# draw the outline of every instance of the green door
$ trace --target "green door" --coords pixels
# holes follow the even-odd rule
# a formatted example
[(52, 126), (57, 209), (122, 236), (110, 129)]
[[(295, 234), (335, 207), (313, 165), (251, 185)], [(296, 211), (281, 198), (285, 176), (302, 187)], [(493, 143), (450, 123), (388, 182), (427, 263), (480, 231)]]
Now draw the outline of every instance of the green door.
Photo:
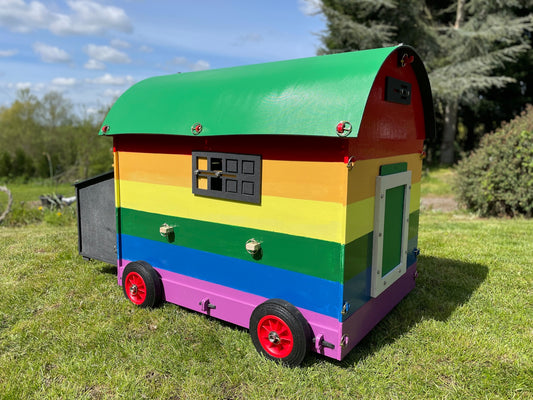
[(406, 272), (408, 233), (410, 192), (411, 186), (411, 170), (377, 177), (376, 182), (375, 210), (374, 215), (374, 232), (371, 289), (371, 297), (377, 297)]

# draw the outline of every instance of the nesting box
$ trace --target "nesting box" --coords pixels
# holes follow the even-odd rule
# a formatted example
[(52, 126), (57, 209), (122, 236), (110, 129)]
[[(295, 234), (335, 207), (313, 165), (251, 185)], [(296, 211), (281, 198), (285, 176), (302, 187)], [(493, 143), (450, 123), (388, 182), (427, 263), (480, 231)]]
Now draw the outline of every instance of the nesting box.
[(264, 64), (155, 77), (140, 82), (124, 93), (110, 110), (100, 134), (113, 136), (118, 270), (118, 281), (131, 301), (140, 306), (151, 306), (163, 300), (251, 329), (252, 342), (264, 356), (293, 365), (300, 363), (309, 350), (340, 360), (415, 286), (421, 172), (424, 138), (434, 132), (432, 97), (427, 74), (419, 56), (408, 46), (393, 47)]

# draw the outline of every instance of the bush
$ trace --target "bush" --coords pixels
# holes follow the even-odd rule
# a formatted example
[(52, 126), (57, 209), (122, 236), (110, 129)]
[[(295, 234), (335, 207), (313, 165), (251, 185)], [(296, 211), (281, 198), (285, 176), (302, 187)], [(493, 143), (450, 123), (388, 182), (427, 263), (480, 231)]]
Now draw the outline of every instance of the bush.
[(498, 131), (485, 135), (481, 140), (479, 148), (458, 163), (456, 185), (458, 192), (458, 200), (469, 209), (483, 216), (513, 216), (523, 215), (530, 218), (533, 213), (533, 106), (528, 105), (522, 114), (510, 122), (503, 124)]

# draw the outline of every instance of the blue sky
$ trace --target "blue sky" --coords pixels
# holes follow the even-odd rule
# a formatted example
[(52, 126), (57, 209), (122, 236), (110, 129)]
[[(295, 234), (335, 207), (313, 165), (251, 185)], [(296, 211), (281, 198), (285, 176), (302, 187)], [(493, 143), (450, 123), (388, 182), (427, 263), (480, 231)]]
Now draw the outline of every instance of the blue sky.
[(151, 76), (314, 56), (320, 44), (317, 34), (326, 28), (324, 18), (319, 15), (311, 15), (317, 0), (113, 0), (0, 0), (0, 106), (9, 106), (16, 97), (17, 89), (30, 88), (31, 92), (40, 97), (51, 90), (60, 91), (80, 109), (89, 112), (110, 102), (134, 83)]

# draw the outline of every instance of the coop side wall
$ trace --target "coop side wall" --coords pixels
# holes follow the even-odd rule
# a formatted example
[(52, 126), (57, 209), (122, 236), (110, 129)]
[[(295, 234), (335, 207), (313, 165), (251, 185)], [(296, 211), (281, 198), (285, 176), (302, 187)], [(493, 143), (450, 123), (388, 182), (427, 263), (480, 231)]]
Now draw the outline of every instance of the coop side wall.
[[(347, 196), (346, 141), (340, 138), (244, 137), (192, 138), (188, 137), (128, 135), (114, 138), (115, 155), (118, 227), (118, 279), (120, 285), (123, 268), (131, 261), (144, 260), (154, 266), (163, 279), (166, 300), (248, 328), (250, 314), (257, 305), (270, 298), (282, 298), (297, 306), (309, 322), (315, 335), (324, 335), (324, 341), (340, 344), (341, 333)], [(210, 151), (243, 154), (259, 154), (262, 158), (262, 192), (260, 205), (193, 195), (192, 190), (192, 151)], [(263, 250), (262, 257), (255, 259), (245, 249), (245, 243), (252, 238), (260, 242)], [(160, 235), (159, 227), (165, 223), (174, 227), (174, 237), (170, 240)], [(320, 348), (316, 350), (331, 357), (340, 358), (341, 350), (338, 344), (335, 349)], [(202, 310), (201, 302), (207, 298), (217, 309)]]
[[(344, 301), (350, 306), (343, 318), (343, 333), (347, 339), (343, 351), (343, 357), (407, 294), (415, 287), (416, 261), (415, 248), (417, 248), (421, 177), (425, 128), (422, 99), (417, 79), (413, 70), (409, 65), (403, 67), (398, 64), (397, 54), (393, 53), (385, 62), (379, 72), (368, 99), (358, 137), (348, 139), (349, 153), (354, 159), (353, 167), (348, 175), (347, 194), (347, 219), (345, 243), (344, 292)], [(407, 165), (407, 170), (411, 172), (411, 180), (406, 271), (398, 280), (376, 298), (371, 298), (371, 273), (372, 267), (375, 208), (376, 178), (381, 175), (380, 168), (396, 164)], [(411, 84), (411, 97), (410, 104), (399, 104), (385, 100), (386, 80), (388, 76)]]

